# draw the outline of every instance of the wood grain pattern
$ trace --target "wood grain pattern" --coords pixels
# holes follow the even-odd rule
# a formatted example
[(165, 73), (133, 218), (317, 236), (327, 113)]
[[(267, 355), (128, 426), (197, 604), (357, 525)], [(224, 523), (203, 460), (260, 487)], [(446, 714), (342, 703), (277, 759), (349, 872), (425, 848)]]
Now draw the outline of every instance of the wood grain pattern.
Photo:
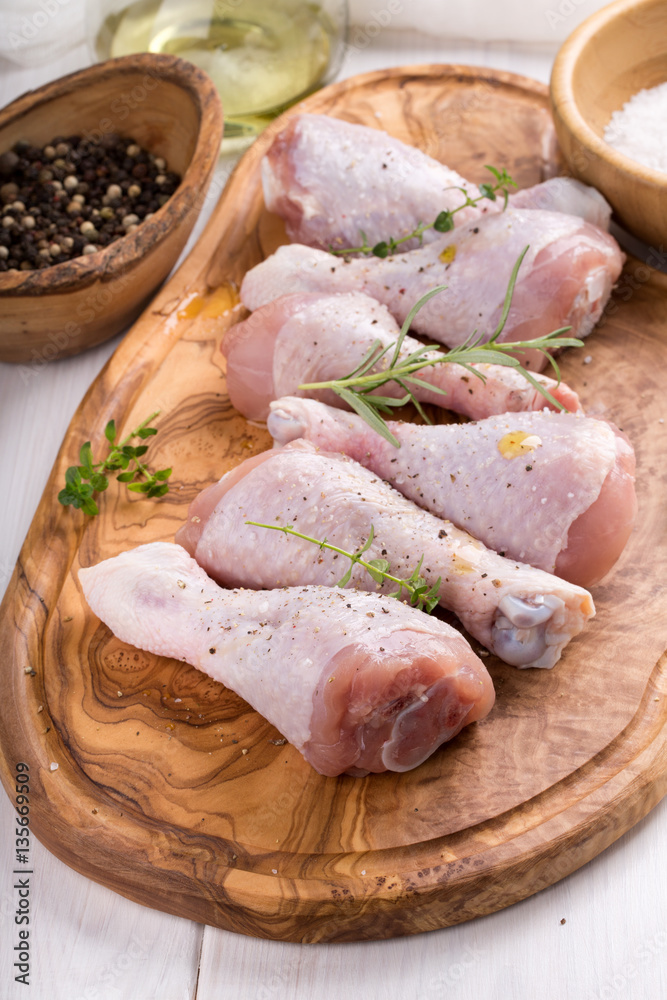
[[(622, 561), (595, 594), (599, 614), (552, 672), (514, 670), (488, 658), (498, 695), (495, 711), (411, 773), (364, 778), (321, 778), (291, 747), (274, 744), (279, 734), (235, 695), (184, 664), (154, 657), (123, 645), (85, 608), (75, 571), (140, 542), (171, 539), (195, 493), (241, 459), (268, 446), (268, 434), (237, 415), (227, 399), (219, 343), (226, 328), (244, 313), (235, 305), (234, 285), (263, 255), (272, 227), (263, 210), (258, 161), (282, 123), (278, 122), (245, 154), (198, 246), (117, 351), (85, 397), (71, 425), (21, 555), (0, 617), (5, 693), (0, 713), (3, 782), (10, 789), (13, 763), (25, 759), (31, 766), (34, 831), (51, 851), (81, 872), (142, 903), (244, 933), (304, 942), (388, 937), (444, 926), (501, 908), (563, 877), (599, 853), (645, 814), (667, 790), (667, 661), (664, 657), (667, 615), (660, 569), (667, 557), (663, 504), (667, 448), (658, 378), (666, 360), (663, 280), (632, 262), (598, 332), (589, 339), (590, 365), (574, 354), (564, 357), (564, 373), (590, 410), (611, 417), (627, 431), (638, 450), (640, 519)], [(533, 183), (559, 168), (545, 87), (511, 75), (456, 67), (421, 67), (364, 75), (327, 89), (299, 106), (387, 128), (479, 181), (485, 162), (507, 167), (522, 185)], [(155, 462), (176, 468), (173, 491), (157, 505), (110, 488), (93, 522), (54, 503), (64, 471), (88, 436), (99, 447), (106, 421), (115, 415), (128, 429), (159, 406), (165, 413), (152, 448)]]

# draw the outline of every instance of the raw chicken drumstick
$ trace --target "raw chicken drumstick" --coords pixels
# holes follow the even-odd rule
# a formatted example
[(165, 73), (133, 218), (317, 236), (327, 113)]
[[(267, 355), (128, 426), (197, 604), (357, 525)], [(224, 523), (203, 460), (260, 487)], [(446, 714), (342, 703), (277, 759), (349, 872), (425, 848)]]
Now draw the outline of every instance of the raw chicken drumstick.
[[(585, 337), (597, 322), (621, 270), (624, 257), (615, 241), (605, 232), (572, 216), (550, 212), (507, 209), (504, 213), (487, 216), (461, 226), (424, 247), (383, 259), (376, 257), (344, 260), (299, 244), (286, 245), (247, 272), (241, 286), (241, 300), (252, 311), (284, 294), (300, 292), (363, 292), (384, 304), (401, 324), (419, 299), (438, 285), (446, 285), (446, 290), (432, 297), (419, 311), (412, 324), (416, 331), (451, 348), (463, 343), (476, 331), (487, 340), (498, 325), (512, 269), (525, 247), (529, 247), (518, 274), (510, 312), (499, 340), (523, 341), (540, 337), (568, 325), (573, 337)], [(542, 355), (534, 351), (521, 357), (538, 370), (546, 363)]]
[(579, 217), (605, 231), (609, 230), (612, 210), (611, 206), (598, 190), (571, 177), (560, 176), (551, 178), (537, 185), (514, 192), (509, 197), (509, 205), (513, 208), (524, 208), (534, 210), (553, 211)]
[[(444, 210), (456, 210), (465, 199), (464, 189), (472, 199), (481, 195), (478, 187), (438, 161), (382, 131), (322, 115), (295, 115), (274, 141), (262, 162), (262, 177), (266, 207), (284, 219), (290, 240), (325, 250), (360, 246), (362, 231), (369, 246), (412, 233), (419, 224), (429, 224)], [(572, 179), (558, 177), (510, 195), (510, 206), (545, 209), (578, 216), (607, 230), (612, 209), (599, 192)], [(502, 209), (504, 199), (499, 195), (496, 202), (486, 199), (455, 213), (452, 220), (456, 226)], [(432, 229), (424, 231), (423, 242), (435, 240), (439, 234)], [(399, 252), (416, 248), (418, 239), (400, 245)], [(490, 172), (485, 180), (494, 183)]]
[[(299, 391), (298, 385), (343, 378), (357, 368), (377, 340), (383, 347), (396, 344), (400, 329), (386, 307), (365, 295), (353, 292), (329, 295), (315, 293), (283, 296), (257, 310), (227, 332), (222, 348), (227, 360), (227, 386), (232, 403), (247, 419), (266, 420), (270, 402), (282, 396), (293, 395), (311, 396), (329, 404), (345, 408), (342, 399), (331, 390)], [(446, 391), (446, 396), (414, 384), (413, 391), (417, 399), (478, 419), (497, 413), (553, 407), (521, 374), (506, 366), (487, 364), (473, 366), (485, 377), (483, 381), (458, 364), (449, 363), (423, 369), (418, 377)], [(578, 395), (566, 385), (544, 376), (538, 376), (539, 380), (567, 410), (580, 410)], [(422, 346), (415, 339), (406, 336), (399, 358), (403, 359)], [(397, 383), (388, 383), (379, 390), (380, 394), (399, 398), (406, 394)], [(387, 368), (392, 355), (391, 350), (371, 371)]]
[(90, 607), (120, 639), (158, 655), (183, 659), (238, 693), (275, 726), (322, 775), (408, 770), (419, 764), (466, 725), (485, 717), (495, 701), (491, 677), (462, 636), (451, 627), (395, 600), (376, 595), (316, 587), (289, 588), (262, 593), (223, 590), (214, 583), (180, 545), (153, 542), (79, 572), (80, 581)]
[[(176, 536), (206, 571), (223, 585), (265, 588), (311, 584), (335, 585), (347, 571), (349, 561), (312, 543), (271, 530), (246, 525), (249, 520), (289, 527), (319, 540), (326, 540), (350, 553), (358, 551), (374, 529), (374, 540), (364, 559), (387, 558), (393, 576), (409, 578), (423, 554), (421, 574), (431, 587), (440, 577), (439, 602), (456, 613), (468, 632), (507, 663), (517, 666), (552, 667), (569, 641), (595, 612), (591, 596), (585, 590), (536, 569), (503, 558), (467, 534), (412, 503), (372, 473), (346, 457), (319, 452), (305, 441), (248, 459), (192, 501), (186, 524)], [(348, 585), (369, 591), (378, 587), (363, 568), (356, 565)], [(392, 592), (396, 585), (386, 582), (384, 592)]]
[(397, 448), (368, 426), (361, 417), (312, 400), (290, 397), (273, 402), (267, 427), (278, 445), (302, 438), (327, 451), (344, 452), (387, 481), (419, 505), (465, 529), (494, 550), (587, 587), (599, 581), (617, 561), (629, 537), (636, 512), (634, 483), (635, 455), (626, 437), (606, 422), (577, 415), (547, 411), (500, 415), (475, 423), (426, 426), (388, 420), (388, 426), (401, 445)]

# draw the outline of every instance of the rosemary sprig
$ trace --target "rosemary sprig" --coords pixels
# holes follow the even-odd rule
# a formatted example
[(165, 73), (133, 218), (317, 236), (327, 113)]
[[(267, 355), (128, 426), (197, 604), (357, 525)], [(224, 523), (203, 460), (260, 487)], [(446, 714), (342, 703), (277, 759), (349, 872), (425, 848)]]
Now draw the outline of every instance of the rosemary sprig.
[(517, 186), (504, 168), (500, 171), (493, 166), (485, 165), (485, 169), (489, 170), (495, 179), (495, 183), (487, 182), (479, 185), (480, 195), (474, 198), (470, 197), (464, 187), (455, 185), (445, 190), (458, 190), (462, 192), (465, 200), (454, 209), (441, 211), (432, 223), (419, 223), (411, 233), (399, 238), (390, 237), (372, 246), (368, 244), (364, 230), (359, 230), (363, 243), (361, 247), (336, 249), (329, 245), (329, 252), (334, 255), (346, 255), (357, 253), (385, 258), (391, 254), (401, 245), (415, 238), (423, 243), (423, 234), (430, 228), (441, 234), (450, 231), (454, 228), (453, 215), (467, 207), (473, 207), (485, 199), (496, 201), (499, 192), (504, 200), (503, 211), (507, 205), (510, 186)]
[[(444, 363), (457, 363), (484, 382), (484, 374), (471, 366), (475, 364), (490, 363), (513, 368), (558, 409), (565, 409), (534, 376), (522, 366), (515, 354), (535, 349), (547, 357), (560, 383), (560, 368), (548, 350), (559, 348), (584, 346), (582, 340), (563, 336), (571, 327), (559, 328), (542, 337), (530, 340), (498, 342), (507, 320), (519, 269), (528, 250), (526, 245), (513, 267), (498, 325), (488, 341), (476, 331), (462, 344), (445, 353), (427, 356), (440, 345), (426, 345), (399, 361), (402, 344), (415, 316), (429, 299), (447, 288), (443, 285), (435, 287), (419, 299), (406, 318), (395, 344), (383, 347), (379, 340), (375, 341), (357, 368), (344, 378), (323, 382), (301, 384), (298, 388), (305, 391), (331, 389), (367, 422), (369, 426), (397, 448), (401, 446), (380, 414), (390, 414), (392, 409), (412, 402), (426, 423), (432, 423), (411, 389), (414, 385), (445, 395), (446, 390), (421, 380), (415, 373), (425, 368)], [(396, 382), (405, 392), (404, 396), (395, 398), (374, 394), (376, 390), (389, 382)], [(372, 371), (393, 348), (393, 353), (386, 368)]]
[(123, 470), (117, 477), (118, 481), (127, 483), (128, 490), (145, 494), (150, 498), (157, 498), (167, 493), (169, 489), (167, 481), (172, 472), (171, 468), (151, 473), (141, 459), (148, 449), (147, 445), (132, 446), (128, 443), (134, 438), (144, 440), (156, 434), (158, 429), (148, 426), (159, 415), (159, 410), (153, 413), (121, 441), (116, 443), (116, 429), (114, 420), (109, 421), (105, 429), (105, 436), (111, 447), (108, 457), (100, 461), (93, 462), (91, 443), (86, 441), (79, 452), (80, 465), (68, 467), (65, 478), (67, 486), (58, 493), (58, 501), (65, 506), (70, 505), (93, 517), (100, 511), (92, 495), (107, 489), (109, 480), (105, 473)]
[(420, 574), (424, 556), (422, 555), (416, 567), (407, 579), (397, 577), (391, 574), (389, 561), (381, 557), (366, 561), (360, 557), (371, 547), (374, 537), (374, 528), (371, 523), (368, 540), (357, 552), (352, 553), (329, 543), (326, 539), (320, 540), (297, 531), (287, 526), (265, 524), (248, 520), (245, 524), (279, 531), (315, 544), (321, 549), (327, 549), (350, 559), (350, 566), (336, 586), (345, 587), (349, 581), (355, 564), (361, 565), (376, 583), (381, 585), (386, 579), (398, 585), (398, 589), (387, 595), (400, 600), (404, 591), (408, 597), (410, 605), (430, 613), (438, 603), (438, 594), (441, 581), (441, 577), (430, 587)]

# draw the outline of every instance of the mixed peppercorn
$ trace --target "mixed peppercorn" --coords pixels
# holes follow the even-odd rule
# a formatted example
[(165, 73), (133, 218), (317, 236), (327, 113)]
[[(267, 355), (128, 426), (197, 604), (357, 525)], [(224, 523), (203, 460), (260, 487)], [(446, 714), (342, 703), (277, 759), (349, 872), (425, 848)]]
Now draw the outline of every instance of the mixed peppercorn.
[(142, 221), (149, 218), (169, 199), (180, 183), (180, 176), (168, 170), (165, 160), (141, 148), (132, 138), (109, 134), (96, 143), (80, 136), (56, 137), (42, 149), (22, 140), (0, 156), (0, 271), (39, 269), (95, 252), (135, 230)]

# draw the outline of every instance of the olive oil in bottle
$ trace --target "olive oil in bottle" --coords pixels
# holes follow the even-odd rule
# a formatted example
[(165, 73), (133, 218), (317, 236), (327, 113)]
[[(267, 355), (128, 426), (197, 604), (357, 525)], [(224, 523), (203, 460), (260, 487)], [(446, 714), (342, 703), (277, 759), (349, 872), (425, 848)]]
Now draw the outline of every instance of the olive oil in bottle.
[(212, 78), (221, 96), (226, 124), (225, 135), (255, 134), (278, 112), (321, 85), (340, 57), (346, 24), (346, 5), (345, 1), (321, 3), (292, 0), (137, 0), (106, 18), (96, 38), (97, 55), (101, 59), (145, 51), (176, 55), (195, 63)]

